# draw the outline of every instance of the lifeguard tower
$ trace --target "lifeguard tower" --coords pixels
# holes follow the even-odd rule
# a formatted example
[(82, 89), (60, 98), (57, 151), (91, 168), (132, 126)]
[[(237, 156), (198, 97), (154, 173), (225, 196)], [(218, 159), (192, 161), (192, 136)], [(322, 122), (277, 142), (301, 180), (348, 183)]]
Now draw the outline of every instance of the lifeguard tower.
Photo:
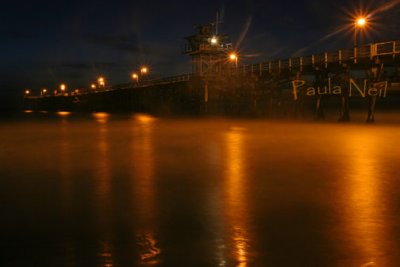
[(210, 77), (217, 76), (227, 72), (230, 63), (228, 57), (228, 53), (232, 51), (232, 43), (226, 43), (228, 39), (228, 35), (222, 35), (218, 33), (218, 19), (217, 22), (208, 24), (207, 25), (197, 26), (198, 33), (191, 36), (185, 37), (186, 42), (185, 47), (183, 52), (191, 56), (192, 60), (192, 73), (195, 75)]

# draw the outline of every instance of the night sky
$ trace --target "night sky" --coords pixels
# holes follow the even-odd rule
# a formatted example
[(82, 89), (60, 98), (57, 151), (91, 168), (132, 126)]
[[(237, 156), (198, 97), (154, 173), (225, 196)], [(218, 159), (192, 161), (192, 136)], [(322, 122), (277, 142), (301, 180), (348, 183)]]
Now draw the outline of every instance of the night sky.
[(232, 42), (241, 55), (239, 64), (265, 61), (275, 58), (310, 54), (320, 51), (352, 47), (353, 37), (351, 29), (351, 15), (360, 9), (371, 15), (372, 23), (367, 35), (362, 33), (361, 42), (366, 43), (400, 39), (400, 1), (371, 0), (365, 1), (282, 0), (276, 1), (261, 0), (169, 1), (154, 0), (144, 1), (70, 1), (8, 1), (1, 4), (0, 19), (1, 58), (0, 71), (0, 107), (12, 107), (21, 101), (23, 89), (30, 88), (37, 91), (41, 88), (55, 88), (63, 81), (69, 88), (86, 87), (100, 75), (104, 76), (108, 84), (126, 83), (130, 81), (130, 74), (144, 63), (150, 67), (152, 77), (160, 77), (186, 73), (190, 73), (190, 58), (186, 55), (182, 55), (183, 38), (195, 32), (194, 26), (208, 23), (214, 20), (218, 11), (223, 21), (220, 27), (222, 32), (230, 35)]

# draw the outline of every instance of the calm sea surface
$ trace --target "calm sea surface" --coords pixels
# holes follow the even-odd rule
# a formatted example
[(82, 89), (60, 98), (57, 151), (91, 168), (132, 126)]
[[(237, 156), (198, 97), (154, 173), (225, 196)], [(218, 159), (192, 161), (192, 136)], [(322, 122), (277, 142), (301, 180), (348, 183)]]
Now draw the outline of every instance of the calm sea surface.
[(157, 118), (146, 115), (113, 115), (102, 113), (81, 115), (64, 113), (54, 114), (31, 113), (0, 121), (0, 266), (101, 266), (105, 267), (122, 266), (278, 266), (338, 266), (351, 267), (400, 266), (400, 124), (392, 122), (400, 115), (391, 115), (391, 122), (368, 125), (360, 121), (347, 124), (298, 122), (277, 122), (262, 120), (196, 118), (192, 119)]

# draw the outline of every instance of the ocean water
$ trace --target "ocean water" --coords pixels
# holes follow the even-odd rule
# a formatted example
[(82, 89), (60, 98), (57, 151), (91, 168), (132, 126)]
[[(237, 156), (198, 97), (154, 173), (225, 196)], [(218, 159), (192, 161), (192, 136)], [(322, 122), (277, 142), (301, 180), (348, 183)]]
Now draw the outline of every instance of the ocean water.
[(331, 121), (321, 123), (293, 121), (271, 121), (259, 119), (199, 118), (158, 118), (143, 114), (114, 115), (105, 113), (77, 114), (65, 113), (28, 113), (0, 120), (0, 266), (220, 266), (343, 266), (347, 267), (400, 266), (400, 152), (397, 140), (400, 136), (399, 114), (382, 115), (376, 124), (364, 124), (360, 115), (353, 123), (341, 124)]

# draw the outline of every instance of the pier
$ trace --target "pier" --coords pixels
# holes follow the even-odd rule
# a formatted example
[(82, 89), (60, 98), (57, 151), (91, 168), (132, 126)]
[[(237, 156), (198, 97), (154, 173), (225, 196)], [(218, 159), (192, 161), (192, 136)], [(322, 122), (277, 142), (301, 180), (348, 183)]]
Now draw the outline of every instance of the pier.
[[(156, 79), (139, 78), (136, 73), (134, 82), (108, 86), (104, 86), (104, 81), (97, 86), (71, 91), (41, 92), (41, 96), (34, 96), (30, 91), (25, 94), (24, 103), (25, 109), (42, 110), (110, 111), (148, 112), (158, 114), (193, 114), (263, 116), (270, 117), (285, 115), (300, 117), (305, 113), (305, 109), (312, 110), (314, 119), (324, 119), (324, 107), (333, 101), (340, 106), (340, 121), (349, 121), (350, 103), (349, 97), (366, 99), (357, 100), (356, 106), (364, 106), (368, 110), (367, 121), (373, 123), (375, 109), (378, 98), (398, 95), (400, 78), (399, 56), (400, 52), (400, 40), (356, 46), (352, 48), (283, 59), (277, 59), (249, 65), (240, 64), (239, 57), (230, 44), (226, 35), (215, 34), (215, 24), (198, 26), (198, 32), (194, 35), (185, 38), (187, 43), (182, 52), (192, 57), (192, 73)], [(341, 89), (332, 90), (331, 84), (337, 84)], [(358, 95), (352, 94), (354, 87)]]

